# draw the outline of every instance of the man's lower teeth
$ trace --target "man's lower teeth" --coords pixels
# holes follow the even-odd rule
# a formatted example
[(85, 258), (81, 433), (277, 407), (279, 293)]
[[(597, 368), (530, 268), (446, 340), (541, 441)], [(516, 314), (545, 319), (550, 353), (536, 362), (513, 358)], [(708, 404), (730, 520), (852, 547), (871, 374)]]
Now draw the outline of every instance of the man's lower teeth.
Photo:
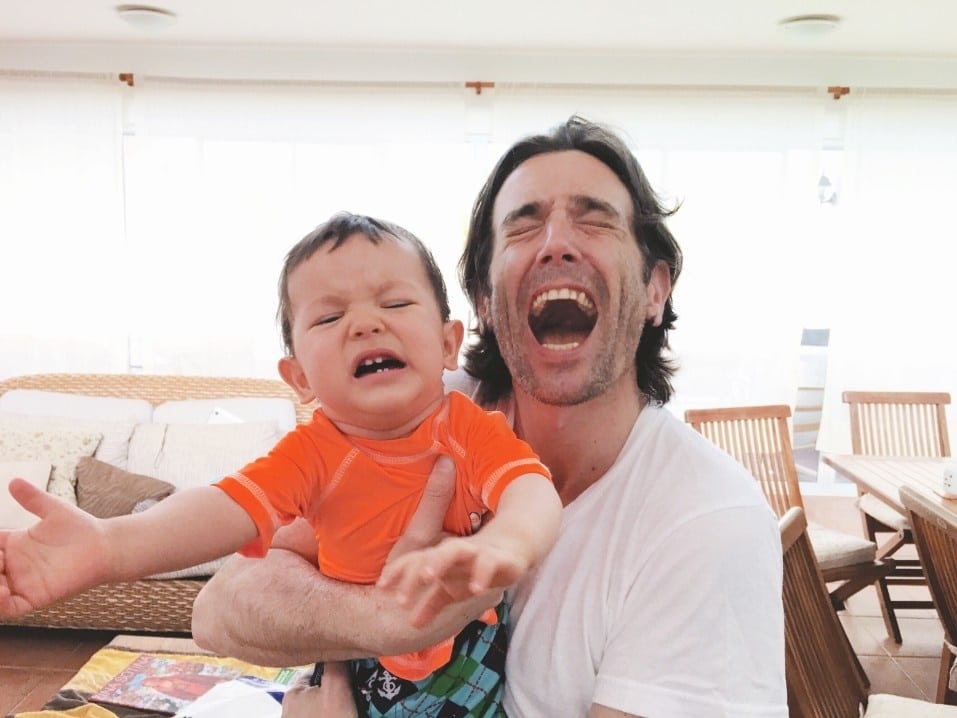
[(543, 344), (543, 347), (550, 350), (559, 351), (565, 351), (573, 349), (579, 346), (580, 342), (570, 342), (572, 343), (559, 344), (555, 344), (547, 343)]

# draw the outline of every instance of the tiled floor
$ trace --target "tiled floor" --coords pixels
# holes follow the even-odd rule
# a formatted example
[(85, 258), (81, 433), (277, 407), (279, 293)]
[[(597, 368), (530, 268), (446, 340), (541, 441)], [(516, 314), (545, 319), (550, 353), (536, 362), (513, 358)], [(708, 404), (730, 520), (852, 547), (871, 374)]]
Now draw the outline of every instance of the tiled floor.
[[(878, 604), (876, 590), (868, 587), (848, 600), (846, 611), (841, 614), (844, 627), (871, 681), (871, 691), (890, 693), (933, 701), (935, 697), (943, 637), (941, 626), (934, 609), (897, 610), (903, 642), (900, 646), (888, 638)], [(804, 496), (809, 519), (830, 527), (864, 536), (860, 521), (851, 497), (817, 496)], [(891, 590), (893, 597), (913, 599), (930, 599), (926, 587), (897, 587)], [(900, 558), (908, 555), (901, 551)]]
[[(875, 591), (869, 588), (852, 597), (842, 618), (850, 639), (870, 678), (873, 692), (884, 692), (930, 700), (934, 699), (942, 638), (942, 630), (933, 610), (902, 611), (899, 615), (904, 642), (900, 647), (888, 639), (877, 604)], [(93, 653), (112, 638), (113, 634), (96, 632), (52, 631), (0, 627), (0, 715), (40, 708), (51, 695), (64, 684)], [(809, 519), (833, 528), (860, 533), (860, 524), (851, 497), (805, 496)], [(927, 595), (924, 589), (914, 588), (915, 595)]]

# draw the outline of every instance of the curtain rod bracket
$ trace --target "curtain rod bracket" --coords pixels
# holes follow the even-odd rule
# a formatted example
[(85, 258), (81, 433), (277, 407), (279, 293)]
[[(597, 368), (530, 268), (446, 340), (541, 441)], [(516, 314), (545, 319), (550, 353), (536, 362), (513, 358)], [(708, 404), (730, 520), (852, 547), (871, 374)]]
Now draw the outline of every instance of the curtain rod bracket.
[(494, 82), (475, 81), (465, 82), (465, 87), (470, 88), (475, 90), (476, 95), (481, 95), (483, 89), (492, 89), (496, 86)]
[(846, 86), (830, 86), (826, 89), (832, 96), (834, 100), (839, 100), (841, 97), (850, 93), (850, 88)]
[(125, 83), (130, 87), (134, 87), (135, 78), (133, 73), (119, 73), (118, 77), (119, 81)]

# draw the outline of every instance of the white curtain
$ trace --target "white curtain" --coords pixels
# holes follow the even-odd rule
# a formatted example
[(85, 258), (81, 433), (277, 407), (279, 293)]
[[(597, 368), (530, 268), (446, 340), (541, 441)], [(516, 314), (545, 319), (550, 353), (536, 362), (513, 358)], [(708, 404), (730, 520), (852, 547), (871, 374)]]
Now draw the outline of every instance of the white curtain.
[(462, 181), (470, 150), (463, 140), (464, 93), (460, 87), (413, 87), (210, 84), (147, 81), (137, 93), (131, 134), (126, 140), (128, 231), (135, 273), (146, 281), (136, 298), (139, 323), (132, 336), (133, 364), (147, 372), (275, 376), (280, 347), (275, 320), (276, 283), (284, 254), (298, 240), (339, 209), (394, 220), (423, 239), (433, 250), (453, 290), (453, 314), (467, 321), (467, 305), (455, 283), (454, 266), (462, 246), (463, 222), (473, 188)]
[[(836, 102), (821, 91), (501, 85), (478, 95), (459, 86), (184, 82), (142, 78), (131, 89), (113, 79), (0, 76), (0, 299), (0, 377), (40, 371), (107, 371), (274, 376), (280, 349), (274, 317), (278, 271), (285, 251), (318, 223), (340, 208), (400, 222), (431, 245), (446, 276), (456, 317), (470, 319), (454, 273), (475, 194), (499, 155), (518, 137), (549, 128), (575, 112), (607, 124), (624, 134), (665, 203), (682, 205), (669, 224), (685, 251), (685, 268), (674, 293), (679, 320), (671, 341), (680, 365), (672, 411), (704, 406), (794, 402), (802, 327), (831, 328), (821, 448), (831, 452), (848, 447), (843, 388), (956, 389), (953, 259), (957, 231), (951, 209), (957, 186), (957, 96), (856, 91)], [(822, 203), (818, 178), (827, 174), (837, 199)]]
[(126, 254), (123, 227), (121, 140), (122, 90), (113, 80), (0, 76), (0, 313), (0, 376), (51, 371), (126, 371), (128, 334)]
[[(832, 319), (824, 418), (819, 445), (823, 451), (850, 452), (849, 414), (840, 397), (843, 390), (948, 391), (957, 400), (957, 274), (957, 222), (954, 218), (957, 189), (957, 95), (950, 93), (869, 92), (849, 94), (844, 172), (834, 218), (820, 262), (829, 280), (821, 286), (829, 299)], [(948, 417), (952, 445), (957, 446), (957, 414), (951, 406)]]

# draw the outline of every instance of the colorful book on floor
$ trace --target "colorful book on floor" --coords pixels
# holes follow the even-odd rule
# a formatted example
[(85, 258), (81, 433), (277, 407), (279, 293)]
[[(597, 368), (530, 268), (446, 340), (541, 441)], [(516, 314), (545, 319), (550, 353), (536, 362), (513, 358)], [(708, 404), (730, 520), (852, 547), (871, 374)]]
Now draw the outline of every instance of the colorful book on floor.
[(126, 706), (173, 715), (203, 695), (215, 685), (235, 678), (242, 673), (239, 669), (172, 657), (161, 657), (145, 654), (138, 657), (125, 669), (90, 697), (91, 702), (95, 702)]

